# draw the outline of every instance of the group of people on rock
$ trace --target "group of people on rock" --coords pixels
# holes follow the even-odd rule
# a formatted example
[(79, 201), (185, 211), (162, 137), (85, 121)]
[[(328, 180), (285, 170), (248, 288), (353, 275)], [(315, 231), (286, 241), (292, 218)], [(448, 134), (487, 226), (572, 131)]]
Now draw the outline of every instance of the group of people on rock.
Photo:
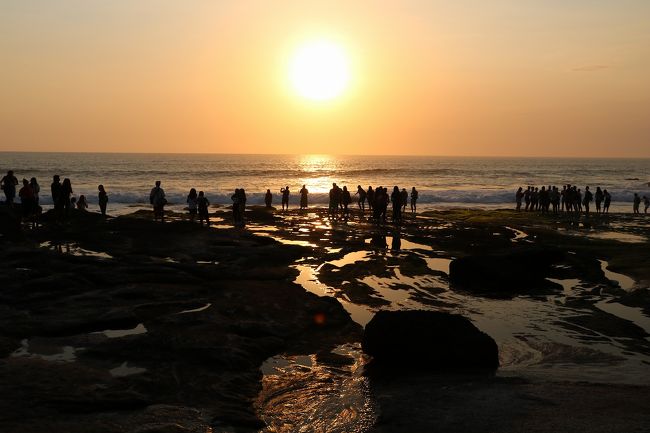
[(522, 210), (522, 204), (525, 204), (524, 211), (538, 211), (541, 213), (547, 213), (552, 210), (555, 215), (560, 212), (575, 213), (579, 214), (582, 213), (589, 214), (591, 203), (595, 201), (596, 213), (608, 213), (611, 201), (611, 194), (606, 189), (596, 188), (595, 194), (591, 191), (589, 186), (586, 186), (584, 193), (574, 185), (568, 184), (563, 186), (561, 190), (556, 186), (539, 187), (528, 186), (525, 191), (520, 186), (515, 195), (516, 205), (516, 211)]
[[(399, 186), (395, 186), (389, 197), (388, 189), (381, 186), (377, 187), (373, 190), (372, 185), (366, 190), (359, 184), (355, 193), (357, 196), (357, 203), (360, 210), (365, 214), (366, 202), (373, 219), (377, 222), (385, 222), (387, 213), (388, 205), (392, 202), (392, 216), (393, 222), (397, 223), (401, 221), (409, 200), (409, 193), (404, 188), (400, 191)], [(335, 182), (329, 192), (329, 210), (330, 214), (336, 215), (341, 212), (344, 218), (349, 217), (349, 210), (348, 206), (352, 203), (352, 198), (350, 193), (346, 186), (340, 187)], [(414, 186), (411, 191), (410, 199), (411, 211), (415, 213), (418, 197), (418, 192)]]
[[(41, 188), (36, 178), (32, 177), (29, 181), (24, 178), (22, 181), (22, 187), (16, 192), (19, 183), (12, 170), (9, 170), (7, 174), (0, 180), (0, 186), (3, 190), (6, 198), (5, 203), (10, 206), (14, 206), (17, 194), (20, 200), (22, 215), (23, 219), (29, 219), (40, 214), (42, 210), (40, 203), (40, 196)], [(65, 177), (62, 182), (59, 175), (54, 175), (50, 190), (54, 209), (58, 216), (68, 215), (71, 208), (76, 208), (80, 210), (87, 210), (88, 204), (85, 195), (80, 195), (78, 199), (74, 197), (70, 179)], [(106, 216), (106, 209), (108, 201), (108, 196), (103, 185), (98, 185), (98, 200), (101, 214)]]
[[(595, 209), (597, 214), (609, 212), (612, 196), (607, 190), (596, 186), (596, 191), (592, 192), (589, 186), (586, 186), (584, 192), (576, 186), (568, 184), (563, 186), (561, 190), (555, 186), (542, 186), (541, 188), (530, 186), (525, 190), (520, 186), (515, 194), (516, 210), (518, 211), (522, 210), (522, 204), (524, 211), (538, 211), (541, 213), (547, 213), (552, 210), (554, 214), (561, 212), (589, 215), (592, 202), (595, 204)], [(633, 206), (633, 213), (639, 214), (639, 208), (641, 201), (641, 197), (636, 193), (634, 193)], [(643, 195), (646, 214), (650, 204), (650, 199)]]
[(205, 195), (204, 191), (199, 191), (198, 194), (195, 188), (191, 188), (186, 200), (190, 216), (190, 221), (193, 222), (195, 221), (198, 213), (199, 222), (202, 227), (204, 220), (207, 226), (210, 226), (209, 213), (208, 208), (210, 204), (206, 196)]

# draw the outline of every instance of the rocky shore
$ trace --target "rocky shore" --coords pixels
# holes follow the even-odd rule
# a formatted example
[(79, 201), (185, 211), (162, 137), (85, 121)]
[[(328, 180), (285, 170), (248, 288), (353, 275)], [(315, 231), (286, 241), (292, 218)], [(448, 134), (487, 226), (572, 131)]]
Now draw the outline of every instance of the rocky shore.
[[(152, 222), (149, 210), (106, 220), (95, 214), (76, 212), (63, 223), (46, 213), (39, 228), (17, 230), (10, 213), (1, 208), (0, 276), (0, 432), (156, 432), (351, 431), (398, 432), (430, 431), (467, 432), (642, 431), (650, 422), (644, 403), (650, 399), (650, 382), (631, 383), (630, 377), (650, 372), (650, 336), (643, 324), (650, 314), (650, 255), (647, 249), (650, 227), (645, 220), (621, 214), (587, 220), (501, 211), (441, 211), (407, 218), (400, 230), (390, 225), (378, 227), (354, 212), (349, 221), (328, 219), (325, 209), (281, 213), (253, 207), (247, 214), (246, 227), (232, 227), (227, 209), (216, 209), (210, 230), (188, 222), (184, 215), (171, 213), (165, 224)], [(364, 327), (377, 311), (422, 309), (463, 315), (498, 344), (500, 369), (494, 374), (443, 373), (437, 368), (411, 370), (408, 355), (394, 357), (401, 368), (386, 374), (364, 376), (369, 357), (360, 353)], [(415, 341), (412, 322), (403, 341)], [(282, 361), (283, 368), (267, 369), (270, 360)]]

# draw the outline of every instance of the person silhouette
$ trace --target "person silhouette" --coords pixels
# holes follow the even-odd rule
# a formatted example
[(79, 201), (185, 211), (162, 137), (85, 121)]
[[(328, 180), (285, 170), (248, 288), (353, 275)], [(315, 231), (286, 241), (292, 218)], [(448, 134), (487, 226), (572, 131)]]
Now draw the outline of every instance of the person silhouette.
[(409, 197), (408, 193), (405, 188), (402, 188), (401, 192), (400, 201), (402, 206), (401, 213), (402, 214), (404, 214), (406, 212), (406, 208), (408, 201), (408, 197)]
[(287, 211), (289, 207), (289, 197), (290, 195), (289, 186), (284, 187), (286, 188), (281, 188), (280, 193), (281, 191), (282, 197), (282, 209), (284, 212), (285, 208)]
[(603, 192), (604, 199), (603, 206), (603, 213), (608, 213), (611, 201), (611, 194), (606, 190), (608, 189), (604, 189)]
[(646, 214), (648, 213), (648, 209), (650, 206), (650, 199), (646, 196), (644, 194), (643, 198), (644, 206), (644, 213)]
[(40, 191), (40, 186), (37, 181), (38, 180), (34, 177), (33, 176), (30, 180), (30, 186), (34, 195), (35, 205), (38, 206), (40, 201), (39, 195)]
[(265, 195), (265, 204), (266, 208), (271, 208), (272, 206), (272, 202), (273, 196), (269, 189), (267, 189), (267, 191)]
[(88, 207), (88, 204), (86, 200), (85, 195), (81, 194), (78, 199), (76, 205), (77, 209), (82, 211), (86, 211)]
[(392, 218), (394, 223), (399, 223), (401, 220), (401, 214), (402, 202), (401, 204), (402, 195), (398, 187), (399, 186), (394, 186), (394, 188), (390, 198), (392, 202)]
[(198, 202), (198, 197), (197, 192), (195, 188), (191, 188), (186, 200), (188, 207), (189, 214), (190, 218), (190, 222), (194, 222), (197, 214)]
[(33, 191), (27, 179), (23, 179), (22, 182), (23, 185), (18, 194), (21, 202), (22, 214), (23, 218), (26, 219), (30, 217), (34, 213), (35, 205), (35, 201)]
[(306, 209), (308, 206), (308, 193), (309, 193), (306, 187), (306, 185), (303, 185), (300, 191), (300, 209)]
[(3, 190), (6, 198), (5, 203), (10, 206), (13, 206), (16, 194), (16, 188), (18, 184), (18, 179), (14, 176), (14, 172), (10, 169), (5, 176), (0, 180), (0, 186)]
[(639, 214), (639, 208), (641, 200), (641, 199), (637, 193), (634, 193), (633, 204), (633, 213), (635, 214)]
[(210, 227), (209, 212), (208, 208), (210, 204), (203, 191), (199, 191), (197, 199), (197, 204), (199, 220), (202, 227), (204, 219), (206, 222), (206, 226)]
[(167, 202), (164, 191), (161, 187), (161, 181), (157, 180), (155, 183), (155, 187), (151, 190), (149, 198), (150, 203), (153, 207), (153, 213), (154, 221), (159, 218), (161, 222), (164, 221), (164, 207)]
[(106, 210), (108, 201), (108, 197), (104, 187), (102, 184), (98, 185), (98, 201), (100, 209), (101, 214), (102, 216), (106, 216)]
[(601, 202), (603, 201), (604, 197), (603, 192), (599, 186), (597, 186), (595, 196), (595, 202), (596, 210), (597, 214), (601, 213)]
[(410, 202), (411, 212), (414, 213), (416, 212), (417, 202), (419, 194), (415, 187), (412, 187), (411, 194), (411, 200)]
[(366, 197), (368, 204), (369, 211), (372, 211), (374, 207), (375, 201), (375, 192), (372, 187), (373, 186), (369, 186), (367, 191), (366, 193)]
[(365, 202), (367, 197), (367, 193), (366, 192), (361, 186), (362, 185), (358, 185), (356, 194), (354, 195), (358, 195), (358, 206), (361, 210), (363, 214), (365, 211)]
[(351, 197), (350, 193), (347, 188), (347, 186), (344, 186), (342, 191), (341, 193), (341, 197), (343, 208), (343, 214), (346, 219), (349, 215), (349, 211), (348, 207), (351, 202)]
[(62, 203), (62, 207), (64, 210), (66, 215), (68, 214), (73, 202), (71, 200), (71, 196), (73, 192), (71, 185), (71, 182), (69, 178), (65, 178), (61, 184), (61, 188), (60, 199)]

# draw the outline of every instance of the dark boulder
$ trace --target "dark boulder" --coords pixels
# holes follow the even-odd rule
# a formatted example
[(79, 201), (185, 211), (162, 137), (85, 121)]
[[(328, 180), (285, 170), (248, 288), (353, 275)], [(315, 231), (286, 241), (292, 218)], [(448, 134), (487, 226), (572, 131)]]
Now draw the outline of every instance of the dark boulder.
[(449, 277), (452, 287), (476, 291), (517, 292), (537, 288), (549, 288), (558, 286), (546, 279), (550, 275), (552, 266), (563, 261), (565, 255), (562, 251), (554, 249), (527, 249), (498, 254), (485, 254), (468, 256), (455, 259), (450, 262)]
[(435, 369), (462, 369), (493, 370), (499, 367), (498, 347), (492, 338), (478, 329), (467, 319), (461, 316), (448, 313), (417, 310), (413, 311), (379, 311), (366, 326), (362, 342), (363, 351), (373, 357), (372, 364), (377, 367), (401, 367)]

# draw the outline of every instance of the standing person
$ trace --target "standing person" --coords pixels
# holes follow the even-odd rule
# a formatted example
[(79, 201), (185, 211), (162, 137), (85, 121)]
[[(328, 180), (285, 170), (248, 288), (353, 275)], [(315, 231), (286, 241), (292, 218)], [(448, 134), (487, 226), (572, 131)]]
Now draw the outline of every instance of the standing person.
[(392, 207), (392, 218), (394, 223), (397, 223), (401, 221), (401, 213), (402, 205), (401, 201), (402, 195), (398, 187), (399, 186), (395, 186), (391, 195)]
[(167, 202), (164, 191), (161, 187), (161, 181), (155, 181), (155, 187), (151, 190), (149, 199), (150, 203), (153, 207), (153, 211), (154, 221), (159, 218), (161, 222), (164, 221), (164, 207)]
[(648, 209), (650, 206), (650, 200), (647, 196), (643, 196), (644, 206), (644, 213), (646, 214), (648, 213)]
[(203, 191), (199, 191), (197, 201), (199, 220), (202, 227), (203, 221), (206, 220), (206, 226), (210, 227), (209, 214), (208, 208), (210, 204), (208, 200), (205, 196)]
[(23, 187), (19, 191), (19, 197), (21, 201), (22, 215), (24, 219), (29, 218), (33, 213), (35, 208), (35, 204), (34, 195), (31, 187), (29, 183), (26, 179), (22, 180)]
[(241, 194), (239, 189), (235, 189), (235, 191), (231, 198), (233, 202), (232, 209), (233, 215), (233, 219), (236, 224), (240, 222), (242, 219), (240, 215), (241, 213), (241, 205), (240, 207)]
[(339, 199), (338, 187), (336, 183), (333, 183), (331, 188), (329, 192), (329, 212), (330, 214), (334, 214), (338, 213), (339, 203)]
[(266, 208), (271, 208), (272, 206), (272, 202), (273, 196), (269, 189), (267, 189), (267, 191), (265, 195), (265, 202)]
[(39, 200), (40, 202), (39, 196), (40, 190), (40, 186), (37, 181), (38, 180), (34, 177), (33, 176), (30, 180), (30, 186), (33, 192), (35, 201), (35, 205), (39, 205)]
[(515, 194), (516, 204), (516, 211), (520, 211), (521, 210), (522, 200), (524, 195), (522, 187), (519, 187)]
[(372, 187), (373, 186), (369, 186), (367, 191), (366, 194), (369, 210), (370, 212), (374, 208), (375, 198), (375, 192)]
[(71, 199), (73, 192), (71, 185), (71, 182), (69, 178), (65, 178), (61, 185), (60, 199), (62, 204), (62, 208), (64, 209), (66, 216), (69, 212), (72, 204)]
[(361, 209), (363, 214), (365, 211), (365, 203), (367, 195), (365, 190), (360, 186), (362, 185), (358, 185), (356, 194), (354, 195), (358, 195), (358, 205), (359, 209)]
[(343, 207), (343, 214), (346, 219), (349, 215), (348, 205), (352, 202), (350, 193), (347, 188), (347, 186), (344, 186), (341, 195), (341, 200)]
[(289, 188), (287, 185), (285, 188), (281, 188), (280, 193), (281, 191), (282, 197), (282, 209), (284, 212), (285, 208), (287, 211), (289, 207), (289, 199), (290, 193)]
[(100, 210), (102, 216), (106, 216), (106, 210), (108, 201), (108, 197), (104, 187), (102, 184), (98, 185), (98, 199)]
[(239, 204), (240, 210), (239, 208), (240, 216), (240, 220), (243, 221), (245, 216), (245, 212), (247, 199), (246, 193), (244, 188), (241, 188), (239, 192), (239, 196), (240, 196), (239, 200)]
[(186, 201), (188, 205), (188, 209), (190, 218), (190, 222), (194, 222), (196, 217), (198, 204), (198, 199), (197, 192), (195, 188), (191, 188), (187, 197)]
[(639, 214), (639, 208), (641, 200), (637, 193), (634, 193), (633, 206), (633, 213), (635, 214)]
[(300, 191), (300, 209), (307, 209), (308, 205), (308, 193), (309, 193), (306, 187), (306, 185), (303, 185)]
[(53, 181), (51, 185), (51, 193), (53, 205), (56, 212), (58, 213), (62, 210), (61, 190), (60, 175), (53, 175)]
[(531, 201), (531, 188), (529, 185), (524, 193), (525, 209), (526, 212), (530, 210), (529, 209)]
[(412, 187), (411, 194), (411, 200), (410, 204), (412, 213), (415, 213), (416, 211), (417, 202), (419, 194), (415, 187)]
[(608, 213), (611, 201), (611, 194), (606, 190), (608, 189), (604, 189), (603, 193), (604, 199), (603, 209), (603, 213)]
[(585, 209), (585, 213), (588, 217), (589, 213), (589, 209), (590, 203), (593, 199), (593, 195), (590, 191), (589, 186), (586, 186), (584, 195), (583, 202)]
[(14, 174), (13, 170), (9, 170), (5, 176), (0, 180), (0, 186), (3, 190), (6, 198), (5, 203), (10, 206), (12, 206), (16, 195), (16, 188), (18, 184), (18, 181)]
[(408, 203), (408, 197), (409, 197), (408, 193), (405, 188), (402, 188), (400, 198), (402, 207), (401, 212), (401, 214), (404, 214), (406, 211), (406, 207)]
[(598, 186), (596, 190), (595, 197), (596, 212), (599, 214), (600, 212), (601, 214), (601, 202), (603, 201), (604, 197), (603, 193), (600, 187)]

